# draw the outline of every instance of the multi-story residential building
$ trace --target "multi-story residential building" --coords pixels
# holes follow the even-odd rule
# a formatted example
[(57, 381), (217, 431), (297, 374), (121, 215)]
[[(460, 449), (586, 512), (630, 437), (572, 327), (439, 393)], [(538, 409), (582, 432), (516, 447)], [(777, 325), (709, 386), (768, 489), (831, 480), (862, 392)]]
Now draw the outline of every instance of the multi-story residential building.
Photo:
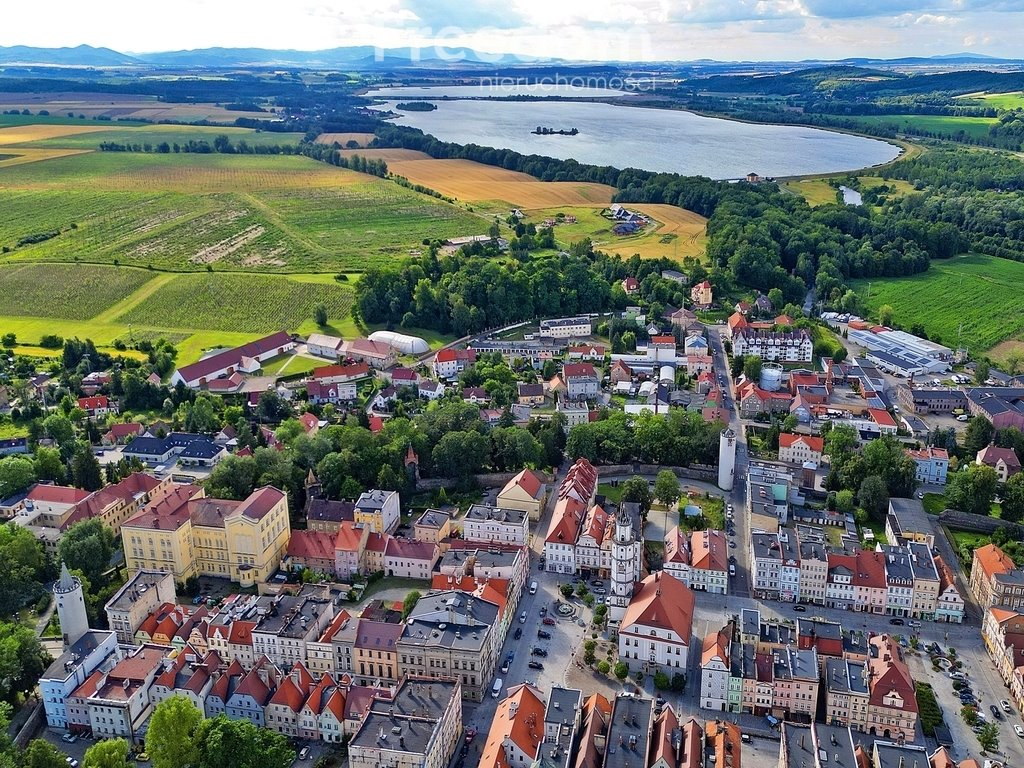
[(724, 628), (705, 637), (702, 649), (701, 667), (700, 708), (724, 712), (729, 709), (729, 683), (731, 667), (731, 648), (735, 626), (731, 621)]
[[(811, 723), (807, 725), (786, 722), (781, 725), (781, 741), (778, 768), (866, 768), (857, 758), (857, 752), (850, 728), (820, 723)], [(928, 768), (925, 764), (918, 768)]]
[(521, 509), (498, 507), (474, 503), (469, 509), (463, 521), (463, 538), (468, 541), (509, 544), (520, 546), (525, 546), (529, 541), (529, 513)]
[(291, 532), (284, 564), (288, 570), (300, 572), (306, 570), (321, 574), (334, 574), (336, 565), (336, 543), (337, 535), (323, 531), (305, 530), (299, 529)]
[(375, 699), (349, 744), (349, 765), (353, 768), (378, 768), (385, 765), (394, 768), (446, 768), (463, 737), (461, 684), (458, 680), (405, 677), (392, 699)]
[(987, 649), (1005, 684), (1010, 685), (1015, 669), (1024, 663), (1024, 615), (1014, 611), (998, 607), (991, 607), (985, 613), (983, 618), (982, 635)]
[(438, 544), (451, 535), (451, 516), (439, 510), (427, 508), (413, 524), (414, 540)]
[(277, 568), (287, 549), (290, 532), (287, 498), (283, 492), (269, 486), (258, 489), (243, 501), (208, 499), (199, 487), (186, 485), (177, 487), (157, 501), (149, 504), (122, 525), (126, 564), (129, 571), (145, 568), (173, 573), (176, 580), (183, 581), (192, 576), (209, 576), (225, 578), (249, 586), (266, 580)]
[(811, 362), (813, 358), (813, 342), (807, 331), (802, 329), (780, 332), (750, 328), (743, 328), (734, 333), (733, 340), (733, 357), (753, 355), (769, 361), (792, 362)]
[(449, 379), (457, 377), (468, 365), (472, 365), (477, 359), (476, 351), (469, 349), (462, 349), (446, 348), (438, 351), (435, 356), (432, 366), (435, 377), (439, 379)]
[(713, 530), (693, 531), (688, 533), (677, 527), (668, 534), (665, 543), (665, 553), (663, 569), (692, 589), (719, 594), (728, 594), (729, 569), (727, 540), (723, 531)]
[(475, 595), (453, 590), (430, 592), (422, 598), (404, 622), (405, 630), (397, 640), (397, 652), (401, 671), (405, 674), (423, 677), (458, 678), (463, 697), (475, 701), (482, 701), (490, 683), (504, 636), (500, 630), (501, 619), (499, 606)]
[(619, 627), (619, 658), (639, 669), (662, 670), (669, 673), (687, 669), (687, 661), (692, 638), (692, 624), (694, 604), (694, 593), (682, 582), (664, 571), (658, 571), (643, 579), (635, 588)]
[(772, 714), (780, 719), (810, 722), (816, 718), (820, 680), (818, 658), (816, 648), (802, 650), (787, 646), (773, 651), (771, 655), (772, 699)]
[(888, 545), (879, 545), (879, 549), (885, 557), (886, 599), (885, 608), (886, 613), (893, 616), (910, 616), (913, 602), (914, 584), (913, 570), (909, 553), (905, 548)]
[[(878, 635), (868, 639), (869, 657), (865, 663), (830, 659), (826, 664), (827, 718), (830, 723), (849, 726), (856, 730), (885, 738), (898, 738), (914, 741), (918, 712), (914, 684), (898, 643), (890, 635)], [(864, 689), (867, 693), (865, 702)]]
[(957, 584), (955, 576), (952, 570), (939, 555), (935, 555), (934, 562), (939, 578), (939, 590), (936, 603), (935, 620), (951, 623), (963, 623), (965, 604)]
[(163, 661), (169, 649), (165, 647), (147, 644), (136, 649), (120, 660), (107, 672), (97, 669), (71, 694), (84, 706), (92, 733), (101, 738), (124, 738), (134, 742), (136, 735), (151, 713), (152, 709), (150, 691), (157, 674), (163, 667)]
[(303, 704), (314, 685), (314, 678), (302, 663), (296, 663), (280, 682), (266, 705), (264, 719), (266, 728), (286, 736), (297, 738), (299, 734), (298, 723)]
[(401, 516), (399, 495), (396, 491), (376, 490), (371, 490), (360, 495), (354, 506), (354, 522), (365, 526), (372, 532), (383, 534), (393, 534), (399, 525)]
[(587, 507), (584, 503), (574, 498), (562, 498), (555, 505), (550, 527), (544, 544), (545, 569), (549, 572), (571, 574), (576, 573), (578, 568), (576, 557), (576, 544)]
[(361, 685), (371, 684), (376, 680), (395, 683), (399, 680), (398, 653), (397, 645), (404, 628), (404, 624), (370, 620), (361, 618), (358, 622), (352, 650), (352, 660), (353, 674)]
[(438, 545), (433, 543), (388, 536), (385, 546), (383, 570), (390, 576), (413, 579), (425, 580), (429, 579), (439, 555)]
[(753, 533), (751, 537), (751, 555), (753, 567), (752, 578), (755, 592), (758, 596), (768, 599), (779, 599), (779, 571), (782, 561), (781, 549), (777, 533)]
[(779, 461), (799, 465), (810, 462), (820, 466), (824, 443), (824, 439), (817, 436), (799, 434), (781, 433), (779, 437)]
[(175, 581), (173, 573), (141, 569), (132, 574), (127, 581), (104, 606), (109, 627), (117, 633), (117, 642), (123, 645), (134, 644), (136, 633), (146, 618), (159, 606), (166, 603), (176, 603)]
[(786, 602), (797, 602), (800, 598), (800, 577), (801, 573), (799, 545), (795, 530), (788, 528), (782, 528), (778, 534), (778, 541), (780, 549), (780, 559), (778, 571), (778, 580), (779, 599)]
[(997, 546), (990, 543), (974, 549), (970, 581), (971, 590), (983, 609), (992, 606), (1002, 607), (1014, 611), (1024, 611), (1024, 572)]
[(524, 469), (508, 481), (501, 491), (497, 495), (495, 504), (499, 507), (517, 509), (527, 512), (529, 519), (534, 521), (539, 520), (546, 498), (546, 486), (542, 479), (530, 469)]
[(308, 659), (308, 644), (318, 640), (334, 617), (334, 603), (327, 595), (278, 595), (271, 604), (269, 611), (260, 617), (251, 635), (254, 657), (264, 656), (281, 669), (289, 669), (296, 663), (306, 664)]
[(62, 529), (68, 518), (78, 504), (90, 496), (89, 492), (76, 488), (44, 484), (36, 484), (30, 490), (18, 509), (13, 522), (26, 527), (35, 526), (43, 528)]
[(913, 596), (911, 615), (917, 618), (934, 621), (940, 587), (940, 578), (933, 557), (929, 548), (923, 544), (917, 543), (912, 543), (907, 546), (914, 577)]
[(610, 542), (614, 534), (614, 518), (601, 506), (595, 503), (588, 510), (581, 524), (575, 550), (576, 565), (582, 575), (588, 577), (595, 575), (603, 578), (608, 576), (610, 568)]
[(800, 539), (799, 544), (800, 580), (799, 595), (800, 601), (819, 605), (825, 605), (828, 579), (829, 555), (823, 543), (815, 541)]
[(919, 449), (908, 449), (907, 454), (916, 463), (916, 482), (927, 485), (946, 485), (949, 461), (948, 452), (944, 449), (929, 446)]
[(551, 338), (579, 338), (590, 336), (592, 332), (592, 323), (590, 317), (576, 317), (574, 318), (562, 318), (541, 320), (539, 326), (539, 336)]
[(65, 530), (74, 523), (93, 518), (99, 519), (117, 536), (124, 521), (131, 517), (145, 504), (160, 498), (173, 487), (169, 476), (161, 479), (141, 472), (135, 472), (119, 482), (105, 487), (87, 496), (71, 508), (60, 526), (61, 530)]
[(283, 676), (281, 670), (264, 656), (260, 656), (253, 667), (228, 689), (223, 713), (231, 720), (247, 720), (259, 728), (265, 727), (266, 708)]
[[(543, 693), (529, 682), (508, 687), (506, 697), (497, 705), (478, 764), (479, 768), (506, 768), (523, 765), (535, 765), (545, 734), (540, 726), (545, 720), (546, 707)], [(574, 716), (573, 712), (565, 716)]]
[(571, 401), (589, 400), (595, 398), (599, 392), (600, 381), (597, 373), (592, 363), (568, 363), (563, 366), (563, 378), (566, 388), (566, 397)]

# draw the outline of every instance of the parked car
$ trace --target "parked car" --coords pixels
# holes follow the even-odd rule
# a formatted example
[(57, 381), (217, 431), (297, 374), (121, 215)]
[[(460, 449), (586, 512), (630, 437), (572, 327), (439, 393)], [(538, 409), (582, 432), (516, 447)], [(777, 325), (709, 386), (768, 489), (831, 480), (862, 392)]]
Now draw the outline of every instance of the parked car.
[(543, 657), (547, 657), (548, 653), (545, 649), (541, 648), (533, 648), (530, 655)]
[(549, 616), (543, 618), (542, 624), (550, 626), (554, 626), (556, 623), (555, 619)]
[(607, 590), (603, 587), (596, 587), (592, 590), (594, 594), (599, 595), (605, 595), (607, 594)]
[(602, 587), (604, 586), (602, 581), (598, 579), (593, 579), (590, 583), (592, 587)]
[(547, 607), (544, 605), (542, 605), (539, 610), (539, 612), (541, 616), (545, 616), (547, 612)]
[(898, 617), (890, 619), (889, 624), (896, 626), (903, 626), (905, 623), (903, 619)]
[(465, 735), (465, 742), (468, 744), (472, 742), (477, 734), (477, 730), (474, 726), (470, 726), (466, 728)]
[(735, 555), (730, 555), (729, 558), (728, 562), (733, 565), (737, 564), (737, 560)]
[(524, 610), (521, 614), (519, 620), (521, 624), (525, 624), (525, 623), (527, 619), (527, 612)]
[(543, 670), (544, 666), (542, 662), (536, 661), (531, 661), (527, 664), (529, 668), (537, 670)]
[(551, 633), (542, 629), (538, 629), (537, 635), (539, 639), (551, 639)]
[(510, 663), (507, 658), (502, 664), (500, 669), (502, 674), (507, 674), (510, 668)]
[(998, 720), (1002, 720), (1003, 716), (999, 709), (996, 705), (990, 705), (990, 710), (993, 716)]
[(75, 743), (77, 740), (77, 736), (69, 733), (66, 733), (61, 736), (61, 740), (66, 743), (71, 744)]
[(1024, 729), (1020, 724), (1015, 724), (1013, 728), (1017, 736), (1024, 739)]
[(729, 542), (729, 546), (730, 548), (734, 548), (736, 547), (736, 543), (735, 540), (730, 540)]
[(1013, 714), (1013, 709), (1009, 701), (1004, 699), (999, 702), (1000, 706), (1004, 712)]
[(308, 746), (304, 746), (299, 752), (298, 756), (300, 760), (305, 760), (309, 759), (310, 752), (310, 748)]
[(514, 639), (517, 640), (521, 639), (522, 635), (522, 629), (520, 628), (516, 628), (516, 630), (514, 634)]

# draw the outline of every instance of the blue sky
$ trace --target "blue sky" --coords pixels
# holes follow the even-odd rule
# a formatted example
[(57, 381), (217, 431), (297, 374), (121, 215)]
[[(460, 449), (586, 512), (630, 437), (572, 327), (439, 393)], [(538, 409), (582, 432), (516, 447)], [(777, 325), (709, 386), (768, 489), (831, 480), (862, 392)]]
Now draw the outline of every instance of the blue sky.
[(85, 43), (128, 51), (155, 51), (217, 46), (315, 49), (349, 45), (418, 46), (426, 56), (436, 55), (435, 46), (470, 46), (478, 50), (590, 60), (651, 60), (711, 58), (733, 60), (922, 56), (966, 51), (999, 56), (1023, 56), (1024, 0), (557, 0), (289, 0), (181, 0), (171, 4), (118, 0), (84, 3), (79, 0), (52, 0), (46, 3), (14, 3), (4, 10), (4, 24), (0, 25), (0, 45), (64, 46)]

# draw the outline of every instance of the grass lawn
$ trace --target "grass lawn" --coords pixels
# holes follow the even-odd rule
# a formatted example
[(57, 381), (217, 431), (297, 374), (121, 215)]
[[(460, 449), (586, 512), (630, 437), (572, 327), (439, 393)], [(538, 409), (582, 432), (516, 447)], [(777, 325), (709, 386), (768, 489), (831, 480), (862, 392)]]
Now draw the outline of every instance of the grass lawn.
[(417, 590), (424, 594), (430, 587), (430, 582), (428, 581), (395, 577), (385, 577), (380, 580), (368, 586), (362, 596), (361, 603), (366, 604), (364, 603), (375, 595), (387, 590), (401, 589), (406, 593), (413, 590)]
[(16, 424), (6, 418), (0, 421), (0, 439), (4, 439), (18, 437), (27, 436), (28, 432), (27, 428)]
[(679, 500), (681, 519), (681, 524), (685, 522), (685, 517), (682, 516), (682, 507), (690, 505), (697, 506), (701, 508), (707, 528), (722, 530), (725, 525), (725, 503), (723, 498), (716, 496), (708, 497), (701, 492), (689, 498), (685, 493)]
[(923, 500), (923, 505), (927, 513), (934, 515), (938, 515), (947, 508), (945, 494), (925, 493)]
[(599, 484), (597, 491), (598, 495), (602, 495), (610, 502), (614, 504), (618, 504), (621, 498), (622, 491), (621, 486), (615, 487), (609, 484)]
[(325, 365), (326, 361), (308, 356), (286, 354), (266, 361), (262, 368), (262, 375), (282, 376), (309, 372), (317, 367)]
[(804, 197), (810, 206), (814, 207), (825, 204), (836, 203), (838, 190), (829, 184), (827, 179), (808, 179), (783, 182), (782, 187)]
[(871, 282), (869, 295), (867, 280), (853, 281), (853, 287), (866, 300), (871, 316), (877, 316), (878, 307), (887, 304), (894, 307), (894, 321), (907, 328), (916, 323), (921, 323), (931, 338), (955, 348), (962, 327), (961, 344), (976, 352), (989, 352), (997, 359), (1004, 357), (1024, 338), (1024, 314), (1016, 310), (1020, 287), (1024, 282), (1024, 263), (976, 254), (970, 254), (942, 261), (932, 261), (929, 271), (909, 277), (877, 279)]
[[(955, 551), (962, 561), (964, 560), (961, 553), (961, 549), (966, 547), (971, 550), (989, 543), (991, 540), (990, 535), (951, 528), (947, 528), (949, 534), (953, 541)], [(969, 560), (964, 563), (968, 568), (971, 565)]]

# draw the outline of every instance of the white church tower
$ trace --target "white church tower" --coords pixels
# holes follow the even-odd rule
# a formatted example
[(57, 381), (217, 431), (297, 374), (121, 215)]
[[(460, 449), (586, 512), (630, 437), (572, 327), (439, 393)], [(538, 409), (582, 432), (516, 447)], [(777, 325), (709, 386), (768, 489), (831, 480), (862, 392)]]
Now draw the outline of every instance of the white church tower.
[(721, 432), (720, 439), (718, 481), (718, 485), (722, 490), (729, 491), (733, 489), (737, 446), (736, 434), (733, 430), (727, 428)]
[(65, 646), (71, 646), (89, 630), (88, 618), (83, 589), (81, 581), (70, 574), (65, 564), (62, 563), (60, 579), (53, 585), (53, 591), (56, 601), (56, 607), (64, 640)]
[(607, 601), (609, 622), (618, 623), (623, 617), (633, 592), (634, 586), (640, 577), (638, 551), (640, 544), (636, 539), (630, 515), (621, 507), (616, 517), (612, 549), (610, 594)]

